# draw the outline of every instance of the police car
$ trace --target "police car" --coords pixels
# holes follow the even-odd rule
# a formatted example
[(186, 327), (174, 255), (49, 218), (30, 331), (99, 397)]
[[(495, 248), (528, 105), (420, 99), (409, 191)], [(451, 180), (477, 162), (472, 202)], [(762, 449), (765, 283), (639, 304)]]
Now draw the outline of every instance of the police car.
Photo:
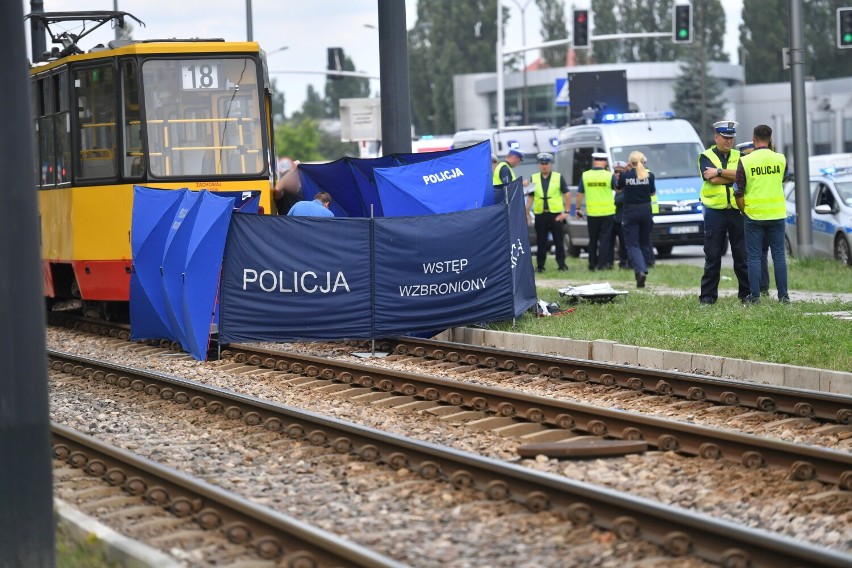
[[(852, 200), (852, 166), (840, 169), (826, 167), (817, 175), (811, 176), (810, 187), (811, 224), (813, 247), (815, 256), (832, 258), (852, 267)], [(794, 182), (787, 182), (785, 189), (787, 212), (786, 232), (787, 252), (793, 254), (798, 246), (797, 234), (797, 218), (795, 188)]]

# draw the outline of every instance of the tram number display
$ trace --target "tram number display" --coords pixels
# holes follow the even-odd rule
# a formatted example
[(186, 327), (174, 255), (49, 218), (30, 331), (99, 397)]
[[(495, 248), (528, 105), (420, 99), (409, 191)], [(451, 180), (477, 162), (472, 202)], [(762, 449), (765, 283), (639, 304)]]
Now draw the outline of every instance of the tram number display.
[(219, 89), (219, 71), (217, 63), (198, 61), (181, 63), (182, 90), (196, 90)]

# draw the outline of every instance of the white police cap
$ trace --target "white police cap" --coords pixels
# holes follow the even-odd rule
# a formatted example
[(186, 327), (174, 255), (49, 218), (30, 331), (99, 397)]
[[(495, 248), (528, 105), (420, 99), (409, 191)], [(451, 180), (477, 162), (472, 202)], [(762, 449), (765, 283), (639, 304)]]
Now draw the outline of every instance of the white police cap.
[(553, 158), (554, 160), (553, 154), (545, 152), (540, 152), (542, 153), (537, 154), (537, 161), (541, 163), (548, 163), (553, 162)]
[(735, 121), (717, 121), (713, 125), (715, 132), (724, 137), (732, 138), (736, 136), (736, 127), (739, 123)]
[(608, 154), (604, 152), (594, 152), (596, 153), (592, 153), (592, 158), (595, 160), (608, 160)]
[(750, 141), (746, 142), (740, 143), (735, 146), (736, 149), (741, 151), (750, 149), (754, 149), (754, 145), (753, 141)]

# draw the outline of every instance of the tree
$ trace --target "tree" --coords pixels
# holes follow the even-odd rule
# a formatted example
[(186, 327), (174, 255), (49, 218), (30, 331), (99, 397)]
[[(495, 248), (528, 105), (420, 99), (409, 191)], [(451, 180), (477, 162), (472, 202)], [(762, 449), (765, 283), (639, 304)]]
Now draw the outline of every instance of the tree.
[(680, 66), (681, 74), (674, 86), (675, 99), (672, 106), (677, 116), (690, 122), (703, 141), (711, 140), (712, 124), (724, 116), (724, 102), (722, 98), (724, 87), (723, 82), (708, 72), (708, 57), (701, 44), (697, 44), (686, 47), (686, 56), (682, 61)]
[(302, 161), (314, 161), (322, 159), (322, 155), (318, 151), (320, 136), (317, 123), (312, 118), (304, 118), (298, 120), (294, 119), (280, 124), (275, 131), (275, 139), (276, 151), (279, 156), (289, 156)]
[[(674, 0), (593, 0), (594, 35), (623, 33), (671, 32)], [(673, 61), (686, 57), (688, 47), (676, 45), (667, 37), (659, 38), (607, 40), (595, 42), (592, 54), (596, 63)], [(720, 0), (692, 0), (693, 10), (693, 38), (697, 43), (701, 36), (708, 61), (728, 61), (728, 55), (723, 51), (726, 18)]]
[[(562, 0), (535, 0), (542, 16), (542, 27), (541, 32), (543, 41), (550, 41), (567, 39), (568, 35), (565, 12)], [(541, 54), (548, 67), (565, 67), (567, 58), (568, 45), (542, 49)]]
[(274, 121), (280, 121), (284, 119), (285, 115), (285, 94), (277, 89), (277, 79), (271, 79), (271, 113)]
[(301, 111), (294, 113), (293, 118), (299, 120), (306, 118), (317, 120), (327, 117), (327, 110), (328, 106), (326, 100), (320, 96), (318, 92), (314, 89), (312, 85), (308, 85), (306, 92), (306, 98), (302, 106)]
[[(789, 47), (789, 0), (744, 0), (742, 15), (743, 21), (740, 27), (740, 42), (744, 52), (742, 57), (748, 84), (789, 81), (789, 72), (782, 69), (781, 58), (782, 48)], [(806, 74), (817, 79), (839, 78), (852, 75), (852, 59), (847, 52), (836, 47), (836, 8), (850, 4), (848, 0), (809, 0), (803, 3), (805, 62)]]
[[(470, 0), (450, 2), (446, 0), (419, 0), (417, 4), (417, 20), (408, 35), (412, 117), (416, 132), (422, 133), (449, 133), (455, 131), (455, 121), (453, 91), (453, 75), (482, 72), (493, 72), (495, 68), (496, 22), (496, 0)], [(504, 7), (503, 23), (508, 16), (508, 12)]]
[[(344, 77), (337, 79), (327, 78), (325, 91), (326, 103), (325, 117), (339, 118), (339, 102), (341, 98), (362, 98), (369, 97), (370, 93), (369, 79), (363, 78), (342, 76)], [(355, 65), (348, 56), (344, 56), (344, 60), (342, 63), (342, 70), (347, 71), (355, 71)]]
[[(617, 9), (620, 4), (619, 0), (593, 0), (591, 4), (594, 26), (593, 35), (607, 35), (622, 32), (619, 28), (620, 22)], [(592, 57), (595, 63), (615, 63), (621, 61), (620, 55), (624, 41), (607, 40), (594, 43), (592, 47)]]

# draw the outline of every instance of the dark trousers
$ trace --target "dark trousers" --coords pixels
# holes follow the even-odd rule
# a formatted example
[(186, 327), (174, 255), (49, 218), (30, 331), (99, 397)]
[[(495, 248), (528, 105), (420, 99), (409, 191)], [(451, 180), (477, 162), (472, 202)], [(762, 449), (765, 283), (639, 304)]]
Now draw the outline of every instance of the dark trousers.
[(554, 243), (557, 266), (561, 267), (565, 266), (565, 255), (563, 235), (563, 223), (556, 220), (557, 213), (544, 212), (535, 215), (534, 226), (536, 234), (537, 246), (537, 251), (536, 256), (538, 268), (544, 268), (549, 247), (547, 244), (548, 234), (552, 235), (552, 238)]
[(648, 260), (644, 252), (650, 248), (650, 237), (653, 221), (650, 203), (638, 205), (626, 205), (623, 211), (623, 219), (622, 223), (624, 238), (633, 268), (636, 275), (648, 273)]
[(699, 299), (704, 302), (713, 303), (718, 299), (718, 288), (722, 259), (724, 253), (726, 240), (730, 243), (730, 248), (733, 260), (734, 269), (738, 282), (738, 297), (742, 300), (748, 299), (749, 294), (748, 269), (746, 257), (743, 216), (738, 209), (718, 209), (704, 208), (704, 246), (705, 262)]
[(611, 266), (614, 265), (614, 252), (616, 239), (618, 243), (619, 267), (626, 268), (630, 266), (623, 229), (623, 223), (621, 219), (616, 219), (613, 224), (612, 239), (613, 242), (607, 252), (607, 260), (606, 264)]
[(601, 269), (607, 267), (608, 256), (607, 251), (611, 249), (612, 231), (612, 226), (614, 222), (614, 215), (607, 215), (605, 216), (591, 216), (587, 217), (587, 221), (589, 237), (588, 258), (588, 265), (590, 270)]

